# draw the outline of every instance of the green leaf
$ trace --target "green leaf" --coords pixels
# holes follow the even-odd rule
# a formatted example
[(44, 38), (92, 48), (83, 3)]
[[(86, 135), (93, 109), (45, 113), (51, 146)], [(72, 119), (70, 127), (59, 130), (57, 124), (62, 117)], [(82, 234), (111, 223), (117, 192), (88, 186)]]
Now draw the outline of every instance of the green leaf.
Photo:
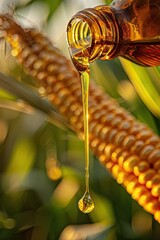
[[(63, 0), (46, 0), (45, 3), (49, 8), (49, 12), (48, 19), (49, 20), (57, 8)], [(25, 6), (28, 6), (34, 3), (39, 2), (43, 2), (44, 4), (44, 0), (32, 0), (28, 2)], [(19, 4), (16, 6), (16, 9), (21, 9), (19, 8), (25, 7)]]
[(48, 19), (50, 19), (50, 18), (60, 4), (63, 0), (55, 0), (57, 1), (53, 0), (55, 1), (51, 0), (46, 0), (46, 4), (48, 5), (50, 9)]
[[(134, 86), (137, 92), (142, 100), (152, 113), (158, 117), (160, 117), (160, 96), (154, 84), (154, 77), (152, 74), (152, 80), (147, 71), (147, 68), (142, 67), (131, 62), (125, 59), (120, 58), (121, 62), (125, 70)], [(157, 77), (156, 75), (155, 78)]]

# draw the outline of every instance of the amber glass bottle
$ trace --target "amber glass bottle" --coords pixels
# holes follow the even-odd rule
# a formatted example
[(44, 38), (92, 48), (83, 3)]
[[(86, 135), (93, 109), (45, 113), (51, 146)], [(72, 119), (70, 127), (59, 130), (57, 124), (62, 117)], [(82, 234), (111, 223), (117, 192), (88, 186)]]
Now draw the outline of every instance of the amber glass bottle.
[[(75, 66), (79, 69), (83, 71), (85, 67), (84, 61), (86, 56), (92, 63), (95, 59), (109, 60), (119, 56), (126, 58), (142, 66), (156, 66), (160, 65), (160, 0), (114, 0), (110, 6), (103, 5), (92, 8), (85, 9), (75, 14), (69, 23), (67, 29), (67, 34), (69, 46)], [(82, 57), (83, 64), (81, 64), (81, 59)]]

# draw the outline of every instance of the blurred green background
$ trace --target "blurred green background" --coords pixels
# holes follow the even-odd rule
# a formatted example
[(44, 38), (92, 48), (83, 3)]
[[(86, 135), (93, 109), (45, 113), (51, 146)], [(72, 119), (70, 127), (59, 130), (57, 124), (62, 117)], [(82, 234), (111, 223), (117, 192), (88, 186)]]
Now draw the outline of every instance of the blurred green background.
[[(129, 195), (122, 186), (118, 185), (100, 164), (95, 157), (91, 154), (90, 181), (91, 194), (95, 204), (95, 210), (87, 215), (80, 212), (77, 207), (77, 203), (84, 192), (84, 164), (83, 143), (68, 129), (64, 129), (49, 122), (45, 114), (23, 105), (22, 101), (16, 96), (5, 90), (0, 86), (0, 211), (0, 240), (126, 240), (159, 240), (160, 232), (160, 227), (150, 214), (146, 213)], [(98, 61), (92, 65), (92, 78), (123, 106), (141, 121), (145, 123), (158, 134), (160, 130), (160, 124), (159, 120), (160, 110), (159, 92), (160, 88), (160, 68), (145, 68), (137, 66), (123, 59), (116, 59), (108, 62)], [(4, 0), (0, 2), (1, 11), (11, 11), (22, 25), (26, 26), (35, 27), (48, 34), (55, 44), (69, 58), (66, 37), (66, 25), (69, 20), (77, 11), (86, 7), (92, 7), (99, 4), (109, 3), (112, 1), (75, 0), (20, 0), (8, 1)], [(17, 65), (2, 40), (0, 45), (1, 65), (1, 72), (11, 75), (18, 80), (24, 80), (32, 85), (32, 80), (27, 78), (21, 67)]]

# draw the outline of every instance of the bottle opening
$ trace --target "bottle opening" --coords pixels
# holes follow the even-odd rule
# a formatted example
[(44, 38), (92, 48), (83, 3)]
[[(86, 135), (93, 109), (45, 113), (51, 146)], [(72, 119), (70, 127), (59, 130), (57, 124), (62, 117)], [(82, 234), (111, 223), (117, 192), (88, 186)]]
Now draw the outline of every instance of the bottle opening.
[[(73, 57), (76, 55), (82, 55), (82, 57), (87, 55), (89, 55), (89, 48), (91, 47), (92, 41), (92, 35), (91, 30), (88, 23), (82, 19), (78, 18), (73, 18), (68, 25), (67, 30), (67, 36), (69, 47), (70, 52)], [(87, 53), (88, 51), (88, 54)]]
[(89, 8), (82, 11), (76, 14), (71, 20), (68, 25), (67, 30), (67, 35), (70, 53), (74, 64), (78, 71), (82, 71), (88, 68), (89, 63), (93, 62), (97, 59), (103, 59), (101, 60), (111, 59), (115, 53), (119, 40), (119, 36), (117, 33), (117, 25), (115, 21), (111, 10), (107, 6), (104, 10), (100, 7), (96, 9), (96, 8), (91, 9)]

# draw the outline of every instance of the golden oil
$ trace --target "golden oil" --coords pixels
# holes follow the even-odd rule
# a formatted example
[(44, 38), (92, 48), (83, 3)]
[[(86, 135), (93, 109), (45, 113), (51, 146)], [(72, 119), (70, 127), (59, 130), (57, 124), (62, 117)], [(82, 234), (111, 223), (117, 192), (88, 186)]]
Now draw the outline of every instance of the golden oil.
[(82, 89), (82, 95), (83, 113), (84, 131), (85, 150), (85, 188), (85, 193), (83, 197), (79, 200), (78, 205), (79, 209), (84, 213), (88, 213), (92, 211), (94, 207), (94, 203), (90, 195), (89, 190), (89, 149), (89, 127), (88, 120), (89, 116), (88, 111), (88, 104), (89, 86), (89, 82), (90, 78), (89, 69), (88, 69), (85, 71), (80, 72), (81, 81)]
[[(68, 37), (75, 33), (75, 45), (77, 42), (77, 47), (72, 47), (72, 45), (70, 49), (71, 55), (72, 60), (80, 75), (81, 83), (82, 98), (83, 112), (84, 133), (85, 153), (85, 192), (82, 198), (79, 200), (78, 205), (79, 209), (84, 213), (88, 213), (92, 211), (94, 207), (94, 203), (90, 195), (89, 188), (89, 166), (90, 162), (89, 149), (89, 113), (88, 115), (89, 87), (90, 78), (89, 59), (87, 55), (88, 54), (81, 54), (84, 50), (85, 52), (85, 47), (88, 46), (90, 35), (90, 33), (88, 25), (83, 22), (84, 21), (78, 23), (78, 26), (81, 25), (82, 31), (79, 32), (77, 26), (77, 21), (75, 21), (70, 29), (68, 29)], [(80, 42), (80, 45), (81, 51), (79, 52), (78, 46)], [(85, 37), (86, 38), (82, 39), (84, 35)]]
[[(83, 113), (84, 133), (84, 139), (85, 147), (84, 145), (85, 151), (85, 192), (82, 198), (79, 200), (78, 205), (79, 209), (84, 213), (88, 213), (92, 211), (94, 208), (94, 203), (90, 195), (89, 186), (89, 167), (90, 163), (89, 144), (89, 117), (88, 110), (89, 92), (90, 72), (89, 66), (89, 62), (87, 62), (87, 58), (80, 58), (80, 63), (85, 66), (83, 70), (77, 68), (79, 72), (81, 81), (82, 99)], [(73, 55), (72, 57), (73, 61), (75, 61), (75, 57), (78, 57)]]

